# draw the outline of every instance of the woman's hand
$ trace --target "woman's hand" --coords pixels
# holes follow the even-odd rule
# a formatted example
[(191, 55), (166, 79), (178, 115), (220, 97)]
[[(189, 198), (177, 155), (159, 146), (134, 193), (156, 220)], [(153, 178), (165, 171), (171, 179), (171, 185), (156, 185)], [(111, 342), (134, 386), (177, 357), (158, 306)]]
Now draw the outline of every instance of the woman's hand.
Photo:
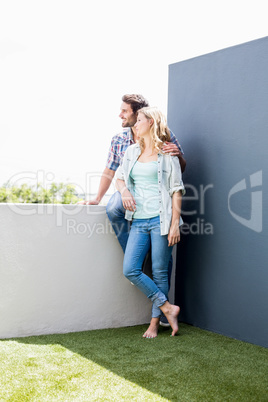
[(168, 236), (168, 246), (172, 246), (180, 241), (180, 231), (178, 223), (174, 224), (171, 224), (171, 225)]
[(128, 189), (126, 187), (120, 191), (121, 193), (122, 200), (123, 206), (125, 209), (133, 212), (136, 210), (136, 202), (134, 198)]

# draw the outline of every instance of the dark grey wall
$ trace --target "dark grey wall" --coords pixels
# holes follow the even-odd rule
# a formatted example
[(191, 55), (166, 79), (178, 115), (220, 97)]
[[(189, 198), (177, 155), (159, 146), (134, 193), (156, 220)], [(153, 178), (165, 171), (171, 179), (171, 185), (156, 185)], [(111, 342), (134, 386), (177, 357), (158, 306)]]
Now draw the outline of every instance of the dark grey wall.
[(169, 66), (168, 122), (171, 129), (176, 134), (184, 149), (187, 166), (183, 178), (187, 188), (187, 195), (183, 202), (183, 215), (185, 223), (181, 242), (178, 248), (178, 258), (176, 280), (176, 301), (181, 307), (181, 321), (235, 338), (268, 347), (268, 230), (267, 226), (268, 128), (268, 36), (261, 39), (174, 64)]

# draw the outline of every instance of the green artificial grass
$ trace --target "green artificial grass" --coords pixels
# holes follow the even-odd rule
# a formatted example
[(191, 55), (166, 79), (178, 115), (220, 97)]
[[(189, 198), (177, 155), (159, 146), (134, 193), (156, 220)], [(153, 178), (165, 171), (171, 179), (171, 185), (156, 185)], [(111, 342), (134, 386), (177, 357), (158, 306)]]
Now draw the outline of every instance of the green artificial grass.
[(170, 337), (170, 330), (161, 328), (157, 339), (145, 339), (141, 337), (147, 326), (142, 326), (33, 337), (10, 339), (0, 341), (0, 401), (22, 402), (27, 401), (178, 401), (268, 401), (268, 349), (229, 338), (184, 324), (180, 324), (180, 335), (175, 337)]

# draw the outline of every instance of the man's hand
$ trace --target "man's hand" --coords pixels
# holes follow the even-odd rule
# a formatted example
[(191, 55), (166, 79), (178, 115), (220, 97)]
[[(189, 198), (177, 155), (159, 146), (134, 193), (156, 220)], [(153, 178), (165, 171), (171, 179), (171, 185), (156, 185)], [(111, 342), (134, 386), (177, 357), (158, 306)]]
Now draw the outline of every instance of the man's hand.
[(166, 145), (164, 145), (162, 149), (164, 153), (170, 153), (171, 156), (178, 156), (181, 168), (182, 174), (184, 171), (186, 166), (186, 162), (184, 158), (183, 159), (183, 155), (179, 149), (175, 144), (171, 142), (167, 142)]
[(78, 202), (78, 204), (87, 205), (98, 205), (109, 188), (115, 174), (115, 171), (112, 170), (108, 168), (105, 168), (102, 174), (101, 178), (98, 192), (96, 198), (90, 201), (82, 201)]
[(162, 149), (164, 153), (169, 153), (173, 156), (177, 156), (182, 155), (182, 154), (177, 145), (172, 142), (166, 142)]
[(85, 205), (97, 205), (101, 202), (97, 199), (94, 199), (90, 201), (80, 201), (76, 204)]

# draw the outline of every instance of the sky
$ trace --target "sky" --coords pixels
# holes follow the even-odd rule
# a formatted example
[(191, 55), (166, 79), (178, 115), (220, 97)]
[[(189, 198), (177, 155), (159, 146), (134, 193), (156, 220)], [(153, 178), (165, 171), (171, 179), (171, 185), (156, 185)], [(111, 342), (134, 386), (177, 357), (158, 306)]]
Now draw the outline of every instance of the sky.
[[(119, 0), (51, 0), (0, 0), (0, 186), (7, 182), (17, 184), (38, 182), (47, 187), (52, 181), (76, 184), (78, 192), (96, 193), (100, 176), (104, 169), (111, 138), (122, 129), (119, 115), (122, 95), (126, 93), (140, 93), (147, 98), (151, 106), (157, 106), (167, 114), (168, 94), (168, 65), (267, 36), (268, 32), (266, 5), (266, 0), (243, 1), (239, 0), (188, 0), (141, 0), (130, 2)], [(179, 140), (183, 147), (183, 133)]]

